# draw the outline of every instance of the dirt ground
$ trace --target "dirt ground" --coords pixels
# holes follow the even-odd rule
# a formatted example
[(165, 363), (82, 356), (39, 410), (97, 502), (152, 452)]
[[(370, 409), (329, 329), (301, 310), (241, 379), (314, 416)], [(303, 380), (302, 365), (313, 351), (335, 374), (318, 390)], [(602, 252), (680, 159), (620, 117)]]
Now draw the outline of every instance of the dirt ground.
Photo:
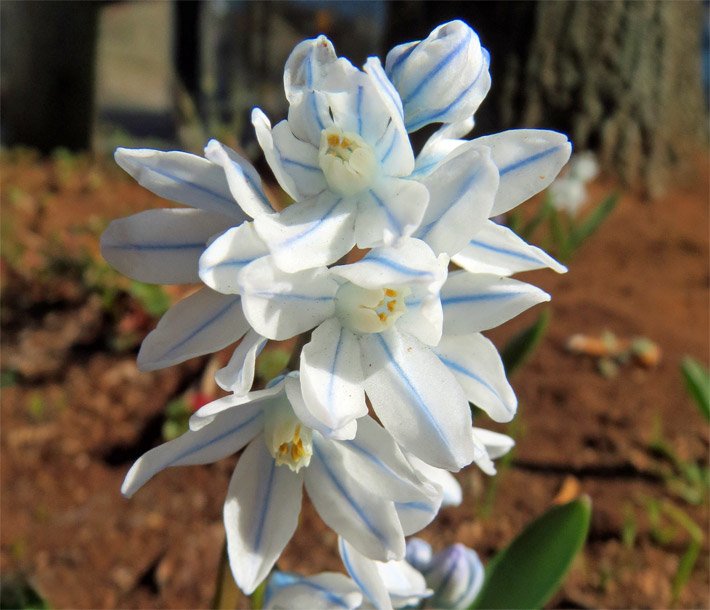
[[(166, 402), (200, 387), (206, 358), (154, 373), (140, 373), (134, 365), (138, 341), (155, 322), (121, 282), (116, 290), (98, 262), (97, 234), (107, 221), (161, 203), (110, 165), (63, 156), (40, 162), (27, 152), (2, 157), (2, 382), (0, 571), (26, 577), (54, 608), (209, 608), (223, 541), (222, 506), (234, 458), (209, 466), (172, 469), (161, 474), (129, 501), (120, 496), (120, 485), (131, 462), (160, 441)], [(651, 203), (626, 194), (603, 228), (575, 255), (565, 276), (546, 271), (520, 276), (552, 293), (550, 330), (531, 360), (511, 379), (520, 401), (520, 413), (508, 432), (518, 438), (515, 452), (493, 480), (471, 467), (458, 475), (466, 494), (462, 507), (446, 509), (422, 535), (438, 547), (458, 540), (476, 549), (486, 561), (557, 497), (585, 493), (593, 500), (593, 520), (588, 543), (552, 607), (667, 608), (673, 604), (673, 583), (691, 539), (681, 522), (694, 522), (705, 536), (698, 560), (675, 605), (684, 608), (710, 608), (707, 487), (692, 474), (708, 466), (709, 430), (685, 391), (678, 365), (685, 354), (708, 363), (708, 158), (699, 160), (697, 180)], [(598, 335), (607, 329), (621, 338), (648, 337), (663, 350), (659, 366), (648, 369), (628, 363), (609, 379), (600, 374), (595, 359), (568, 353), (565, 342), (574, 333)], [(325, 528), (306, 501), (300, 528), (278, 565), (310, 573), (328, 569), (341, 571), (333, 533)], [(498, 345), (536, 318), (538, 308), (490, 334)], [(597, 200), (615, 188), (609, 181), (593, 184), (592, 200)]]

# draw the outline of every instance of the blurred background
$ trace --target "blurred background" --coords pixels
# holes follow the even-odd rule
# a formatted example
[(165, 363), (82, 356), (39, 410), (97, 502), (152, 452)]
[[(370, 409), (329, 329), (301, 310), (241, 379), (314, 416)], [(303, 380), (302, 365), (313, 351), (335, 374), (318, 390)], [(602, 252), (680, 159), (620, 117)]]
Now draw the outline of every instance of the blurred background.
[[(457, 475), (466, 493), (462, 507), (446, 509), (422, 535), (437, 548), (458, 541), (475, 548), (486, 562), (532, 519), (557, 502), (588, 493), (594, 506), (589, 542), (551, 607), (710, 607), (708, 544), (708, 421), (696, 388), (708, 382), (709, 329), (708, 2), (549, 2), (317, 1), (43, 2), (4, 0), (0, 5), (0, 186), (1, 388), (0, 606), (4, 607), (103, 608), (191, 608), (212, 606), (223, 540), (221, 510), (234, 459), (213, 465), (164, 472), (128, 502), (118, 492), (128, 467), (143, 452), (182, 431), (191, 412), (218, 394), (210, 378), (231, 352), (193, 360), (164, 371), (141, 373), (134, 367), (138, 345), (160, 316), (190, 288), (148, 286), (117, 275), (100, 257), (97, 238), (110, 220), (167, 203), (132, 182), (110, 159), (115, 146), (189, 150), (198, 153), (212, 136), (238, 149), (258, 166), (273, 197), (282, 197), (257, 147), (249, 119), (252, 107), (260, 106), (275, 123), (288, 112), (282, 82), (284, 61), (297, 42), (324, 32), (355, 65), (402, 42), (424, 38), (436, 25), (456, 17), (470, 23), (491, 55), (492, 89), (476, 115), (475, 137), (517, 127), (556, 129), (570, 135), (577, 152), (592, 152), (601, 173), (587, 178), (581, 202), (565, 209), (563, 189), (542, 194), (504, 221), (569, 265), (568, 275), (532, 271), (521, 278), (551, 292), (553, 301), (488, 334), (505, 354), (520, 405), (519, 417), (509, 426), (496, 426), (481, 414), (477, 424), (510, 433), (518, 444), (492, 480), (472, 467)], [(284, 569), (341, 571), (334, 538), (305, 502), (301, 527), (279, 565)], [(291, 345), (270, 344), (257, 365), (260, 384), (287, 366)], [(430, 131), (412, 138), (420, 146)]]

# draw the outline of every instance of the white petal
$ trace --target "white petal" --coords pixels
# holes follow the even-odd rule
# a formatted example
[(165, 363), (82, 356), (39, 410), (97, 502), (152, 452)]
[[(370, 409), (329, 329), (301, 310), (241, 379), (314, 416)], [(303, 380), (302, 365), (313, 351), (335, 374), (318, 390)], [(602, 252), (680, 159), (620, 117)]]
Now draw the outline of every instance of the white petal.
[(230, 148), (213, 139), (209, 141), (205, 151), (205, 158), (222, 167), (225, 173), (232, 196), (249, 216), (253, 218), (265, 213), (272, 213), (273, 209), (265, 193), (258, 173), (251, 163)]
[(492, 207), (499, 181), (497, 168), (491, 159), (489, 149), (473, 145), (467, 145), (459, 148), (442, 162), (433, 172), (420, 180), (429, 190), (430, 201), (420, 228), (416, 231), (415, 236), (426, 241), (437, 254), (443, 252), (453, 255), (462, 250), (476, 233), (485, 223)]
[(466, 608), (474, 601), (484, 581), (484, 569), (480, 560), (475, 552), (461, 544), (454, 544), (437, 553), (433, 558), (431, 564), (425, 573), (428, 584), (435, 590), (434, 595), (427, 603), (436, 608)]
[(249, 326), (243, 314), (239, 296), (223, 295), (206, 288), (202, 288), (171, 307), (163, 316), (156, 327), (144, 340), (137, 358), (138, 367), (144, 371), (148, 371), (166, 367), (194, 357), (218, 351), (237, 340), (247, 332)]
[(224, 172), (221, 167), (201, 157), (187, 153), (175, 151), (166, 152), (147, 149), (134, 149), (118, 148), (115, 152), (114, 157), (117, 163), (143, 186), (161, 197), (209, 212), (225, 215), (234, 220), (233, 225), (248, 219), (233, 199)]
[(451, 374), (430, 349), (414, 338), (393, 331), (362, 336), (360, 340), (363, 353), (363, 370), (366, 376), (365, 390), (381, 422), (403, 448), (430, 464), (455, 471), (470, 463), (473, 458), (473, 447), (470, 433), (471, 417), (469, 406), (461, 389)]
[(358, 420), (357, 434), (354, 439), (341, 441), (339, 445), (343, 450), (342, 455), (347, 469), (351, 472), (356, 472), (361, 480), (366, 480), (373, 492), (387, 499), (399, 502), (422, 500), (429, 496), (437, 496), (438, 490), (419, 477), (390, 434), (370, 417), (364, 417)]
[(259, 405), (260, 409), (263, 410), (278, 402), (286, 400), (283, 390), (283, 380), (270, 387), (262, 390), (250, 392), (244, 395), (231, 394), (211, 402), (203, 406), (193, 413), (189, 420), (189, 426), (191, 430), (199, 430), (212, 422), (217, 415), (225, 411), (231, 410), (235, 407), (241, 408), (241, 405)]
[(232, 409), (216, 417), (212, 423), (197, 431), (190, 430), (179, 437), (147, 452), (133, 464), (124, 481), (121, 490), (125, 496), (130, 497), (157, 473), (171, 466), (192, 465), (210, 463), (237, 452), (248, 442), (258, 434), (263, 425), (261, 407), (248, 405), (238, 409)]
[(266, 577), (296, 529), (301, 508), (302, 490), (302, 476), (285, 467), (277, 467), (265, 444), (263, 436), (259, 435), (247, 448), (241, 456), (230, 482), (224, 509), (224, 520), (227, 537), (227, 547), (230, 565), (236, 583), (246, 594), (250, 594)]
[(439, 345), (432, 349), (454, 375), (464, 391), (469, 402), (484, 410), (494, 420), (500, 422), (510, 422), (517, 411), (517, 399), (512, 388), (506, 378), (502, 361), (496, 348), (489, 340), (479, 333), (461, 335), (444, 335)]
[(326, 319), (333, 316), (335, 311), (334, 298), (338, 285), (326, 269), (322, 268), (289, 273), (283, 272), (276, 267), (270, 257), (265, 257), (255, 261), (246, 267), (240, 275), (243, 311), (253, 328), (262, 335), (272, 340), (284, 340), (311, 329)]
[(339, 551), (345, 568), (368, 600), (379, 610), (388, 610), (392, 608), (389, 592), (378, 569), (375, 561), (363, 555), (344, 539), (339, 537)]
[(396, 321), (396, 328), (401, 331), (412, 335), (427, 345), (437, 345), (441, 338), (443, 323), (443, 312), (438, 293), (438, 287), (435, 288), (435, 292), (431, 292), (425, 287), (413, 286), (412, 294), (405, 301), (407, 309), (403, 315)]
[(396, 178), (383, 178), (375, 186), (360, 197), (358, 216), (355, 227), (355, 238), (358, 246), (362, 248), (374, 247), (384, 244), (389, 245), (401, 238), (411, 236), (419, 225), (423, 217), (429, 198), (429, 193), (425, 186), (415, 181)]
[[(334, 124), (334, 119), (337, 109), (338, 115), (343, 114), (343, 110), (349, 107), (348, 93), (344, 91), (336, 93), (323, 90), (303, 90), (295, 101), (290, 104), (288, 115), (288, 126), (296, 138), (315, 147), (319, 147), (321, 132)], [(359, 80), (359, 75), (355, 75), (355, 81)], [(354, 82), (346, 88), (352, 89)], [(344, 115), (347, 116), (347, 110)]]
[(425, 143), (416, 159), (415, 168), (413, 175), (418, 177), (427, 175), (445, 158), (454, 150), (468, 142), (469, 141), (460, 139), (465, 136), (473, 129), (475, 122), (473, 116), (453, 123), (443, 124)]
[(420, 475), (426, 478), (427, 480), (441, 488), (443, 494), (441, 506), (456, 506), (460, 505), (463, 499), (463, 493), (460, 485), (454, 476), (444, 469), (434, 467), (427, 464), (414, 455), (408, 454), (408, 458), (410, 462)]
[(350, 251), (354, 245), (355, 201), (351, 198), (341, 198), (328, 190), (317, 198), (294, 203), (279, 214), (262, 216), (255, 221), (256, 230), (269, 247), (277, 265), (285, 271), (294, 272), (333, 263)]
[(474, 427), (473, 429), (474, 435), (485, 447), (488, 454), (491, 459), (496, 459), (508, 453), (515, 445), (515, 441), (509, 436), (482, 428)]
[(335, 50), (330, 40), (322, 35), (314, 39), (304, 40), (295, 47), (287, 59), (284, 70), (284, 86), (286, 97), (289, 102), (294, 102), (298, 100), (301, 93), (305, 90), (311, 90), (321, 85), (326, 78), (328, 70), (337, 59)]
[(353, 333), (343, 328), (337, 319), (332, 318), (322, 323), (312, 334), (311, 341), (304, 346), (300, 359), (300, 374), (302, 394), (307, 410), (307, 414), (298, 414), (305, 424), (326, 434), (331, 430), (341, 428), (350, 422), (367, 414), (368, 411), (362, 386), (363, 377), (360, 360), (360, 350), (358, 341)]
[(444, 334), (466, 334), (490, 329), (507, 321), (536, 304), (550, 300), (550, 295), (531, 285), (515, 280), (488, 274), (473, 274), (463, 271), (450, 273), (441, 290), (441, 302), (444, 314)]
[(405, 560), (384, 562), (377, 562), (377, 569), (389, 593), (394, 607), (398, 608), (415, 605), (422, 599), (430, 596), (432, 592), (427, 586), (424, 576)]
[(396, 502), (395, 507), (405, 536), (413, 535), (419, 532), (433, 521), (437, 515), (442, 504), (443, 494), (440, 492), (428, 496), (424, 496), (418, 500), (405, 502)]
[(422, 241), (415, 239), (406, 239), (397, 247), (382, 247), (371, 250), (366, 256), (356, 263), (334, 267), (331, 273), (367, 289), (416, 284), (421, 284), (429, 288), (431, 292), (435, 293), (446, 279), (448, 259), (437, 258), (429, 247)]
[(101, 252), (107, 262), (125, 275), (142, 282), (161, 284), (198, 283), (198, 261), (210, 237), (226, 230), (232, 226), (232, 221), (225, 216), (189, 209), (157, 209), (143, 212), (111, 222), (101, 237)]
[(461, 21), (457, 20), (439, 26), (422, 42), (395, 47), (387, 56), (386, 64), (387, 72), (402, 97), (407, 128), (411, 132), (433, 122), (454, 122), (473, 115), (490, 88), (490, 78), (487, 52), (481, 48), (478, 36), (470, 27)]
[(213, 241), (200, 258), (199, 263), (199, 269), (200, 279), (211, 288), (224, 294), (237, 294), (239, 290), (238, 278), (240, 271), (253, 261), (269, 254), (268, 247), (257, 234), (253, 222), (247, 222), (231, 229)]
[(548, 267), (559, 273), (565, 273), (568, 269), (551, 257), (541, 249), (527, 243), (508, 228), (489, 220), (479, 231), (474, 234), (468, 245), (452, 258), (453, 262), (472, 273), (490, 273), (507, 276), (524, 271)]
[[(354, 610), (362, 605), (363, 595), (353, 580), (342, 574), (330, 572), (325, 572), (308, 577), (276, 572), (271, 575), (265, 594), (263, 605), (264, 610), (324, 610), (336, 608), (343, 608), (347, 610)], [(284, 579), (283, 585), (273, 581)]]
[(283, 169), (293, 180), (299, 195), (299, 200), (316, 196), (328, 188), (323, 171), (319, 164), (319, 147), (307, 142), (297, 139), (292, 132), (287, 121), (281, 121), (272, 130), (273, 143), (275, 152)]
[(363, 99), (360, 110), (363, 136), (374, 147), (384, 173), (389, 176), (409, 176), (413, 170), (415, 161), (411, 143), (403, 120), (402, 107), (399, 95), (387, 77), (377, 57), (369, 57), (364, 67), (367, 74), (364, 80)]
[(323, 521), (365, 555), (384, 561), (403, 557), (405, 548), (404, 537), (393, 504), (372, 491), (367, 480), (360, 480), (359, 473), (348, 470), (337, 441), (329, 441), (314, 430), (313, 437), (313, 455), (305, 474), (305, 483), (308, 494)]
[(256, 359), (268, 340), (251, 329), (244, 337), (230, 359), (227, 365), (216, 372), (215, 377), (216, 383), (223, 389), (238, 395), (246, 394), (251, 388), (254, 379)]
[(294, 180), (286, 170), (274, 143), (271, 125), (270, 121), (260, 109), (254, 108), (252, 112), (252, 121), (257, 139), (267, 161), (276, 179), (281, 187), (292, 199), (299, 200), (301, 197)]
[(494, 135), (477, 138), (473, 142), (490, 147), (493, 160), (499, 169), (500, 185), (491, 213), (491, 217), (499, 215), (517, 206), (545, 188), (551, 183), (568, 160), (571, 153), (571, 144), (565, 135), (553, 131), (525, 129), (527, 130), (510, 130)]

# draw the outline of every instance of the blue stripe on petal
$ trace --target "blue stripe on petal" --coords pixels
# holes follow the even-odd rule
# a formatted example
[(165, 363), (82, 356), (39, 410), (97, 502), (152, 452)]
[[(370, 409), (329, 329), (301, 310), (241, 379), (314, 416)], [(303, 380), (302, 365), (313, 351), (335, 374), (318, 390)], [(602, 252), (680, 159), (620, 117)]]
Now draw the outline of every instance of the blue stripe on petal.
[(387, 149), (381, 158), (380, 161), (381, 164), (385, 162), (393, 152), (395, 144), (397, 140), (397, 130), (390, 122), (385, 130), (385, 135), (388, 128), (392, 125), (392, 137)]
[(330, 216), (343, 200), (339, 198), (333, 205), (333, 206), (326, 211), (321, 218), (303, 231), (302, 232), (290, 237), (279, 245), (278, 243), (278, 248), (282, 248), (285, 246), (289, 246), (309, 235), (318, 229)]
[(377, 334), (376, 337), (396, 373), (402, 381), (409, 393), (413, 398), (428, 421), (432, 428), (440, 438), (446, 441), (447, 437), (435, 417), (431, 413), (424, 400), (419, 393), (412, 382), (394, 358), (390, 348), (380, 334)]
[(400, 223), (394, 216), (390, 210), (385, 204), (377, 195), (373, 190), (370, 190), (369, 193), (375, 202), (385, 213), (390, 226), (394, 227), (401, 236), (402, 228)]
[(337, 490), (375, 537), (387, 548), (387, 538), (371, 521), (366, 511), (355, 500), (337, 477), (324, 458), (316, 443), (313, 443), (312, 447), (313, 451), (313, 456), (319, 460), (326, 474)]
[(130, 162), (136, 164), (147, 170), (169, 179), (177, 183), (206, 194), (224, 203), (228, 204), (228, 213), (231, 215), (241, 212), (233, 199), (199, 184), (190, 181), (164, 170), (145, 163), (133, 157)]
[(388, 75), (393, 81), (393, 77), (396, 77), (396, 72), (398, 72), (401, 67), (401, 65), (411, 54), (419, 45), (419, 43), (411, 45), (408, 49), (403, 51), (393, 63), (388, 71)]
[(432, 272), (424, 271), (414, 268), (395, 262), (390, 259), (384, 257), (368, 254), (363, 260), (363, 262), (372, 262), (383, 266), (408, 276), (417, 277), (432, 277)]
[(333, 300), (334, 297), (329, 295), (318, 296), (288, 293), (280, 293), (274, 292), (262, 291), (253, 293), (253, 296), (267, 298), (281, 298), (287, 300), (294, 300), (318, 302)]
[(219, 442), (229, 436), (237, 433), (242, 429), (253, 423), (257, 418), (261, 416), (261, 412), (259, 409), (252, 417), (245, 421), (241, 422), (225, 431), (218, 436), (196, 446), (192, 446), (182, 453), (176, 456), (163, 467), (167, 468), (188, 457), (192, 454), (200, 451), (211, 445)]
[(232, 259), (225, 259), (216, 264), (206, 267), (200, 269), (200, 273), (208, 273), (216, 269), (234, 267), (243, 267), (261, 257), (254, 257), (256, 258)]
[(269, 504), (271, 497), (276, 466), (275, 460), (270, 460), (270, 466), (267, 483), (266, 484), (266, 495), (263, 501), (263, 509), (260, 513), (256, 526), (254, 540), (254, 547), (258, 550), (261, 544), (266, 517), (268, 513)]
[(421, 77), (419, 82), (403, 101), (405, 106), (420, 94), (425, 85), (429, 84), (432, 79), (454, 60), (457, 55), (469, 44), (471, 36), (471, 31), (469, 30), (464, 38), (428, 72)]
[(480, 248), (515, 258), (535, 263), (541, 263), (542, 261), (535, 257), (525, 253), (516, 251), (486, 243), (478, 240), (472, 240), (468, 243), (472, 246)]
[(226, 305), (221, 308), (211, 317), (204, 322), (185, 337), (178, 343), (172, 346), (168, 351), (164, 353), (161, 359), (164, 359), (178, 350), (205, 329), (215, 323), (223, 317), (236, 306), (241, 306), (241, 298), (237, 298), (234, 300), (230, 300)]
[(530, 156), (516, 161), (502, 168), (499, 168), (499, 173), (501, 177), (506, 174), (522, 168), (534, 162), (552, 155), (556, 152), (564, 148), (568, 144), (566, 143), (561, 145), (555, 146), (545, 150), (541, 151)]
[(348, 573), (366, 597), (371, 601), (376, 598), (366, 585), (358, 575), (351, 562), (345, 543), (341, 539), (340, 544), (340, 552), (343, 563)]
[(508, 410), (504, 400), (503, 399), (495, 388), (482, 378), (461, 364), (437, 354), (439, 360), (449, 368), (468, 377), (483, 386), (496, 396), (505, 407)]
[(479, 72), (468, 87), (461, 92), (453, 101), (446, 106), (433, 111), (426, 115), (418, 118), (416, 122), (407, 124), (406, 127), (409, 132), (415, 131), (428, 124), (433, 122), (437, 122), (437, 119), (445, 115), (449, 112), (465, 98), (475, 87), (484, 69), (487, 65), (482, 62)]
[(270, 209), (274, 209), (271, 203), (264, 193), (261, 185), (257, 183), (249, 173), (244, 171), (242, 167), (235, 161), (230, 161), (236, 170), (240, 172), (252, 190), (266, 206)]
[(482, 301), (491, 301), (502, 300), (516, 297), (524, 293), (521, 292), (504, 292), (500, 293), (488, 292), (487, 293), (477, 294), (471, 294), (447, 297), (441, 299), (442, 307), (464, 303)]
[(337, 345), (336, 347), (332, 365), (330, 369), (330, 376), (328, 382), (328, 406), (330, 411), (330, 407), (333, 403), (334, 386), (336, 379), (336, 371), (341, 348), (343, 340), (343, 329), (341, 327)]
[(357, 96), (356, 112), (357, 116), (357, 133), (362, 136), (362, 111), (363, 91), (363, 87), (358, 85)]
[(426, 512), (430, 513), (432, 508), (430, 505), (423, 502), (411, 501), (409, 502), (395, 502), (395, 506), (397, 510), (414, 510), (419, 511)]

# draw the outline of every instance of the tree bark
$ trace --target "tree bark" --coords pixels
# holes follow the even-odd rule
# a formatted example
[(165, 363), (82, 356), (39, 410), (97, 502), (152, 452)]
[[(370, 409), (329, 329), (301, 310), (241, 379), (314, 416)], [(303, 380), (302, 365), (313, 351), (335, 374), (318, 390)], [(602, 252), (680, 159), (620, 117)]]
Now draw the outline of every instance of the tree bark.
[[(551, 128), (570, 135), (576, 150), (590, 149), (598, 153), (602, 168), (619, 176), (626, 185), (643, 188), (653, 197), (693, 167), (693, 156), (701, 142), (707, 142), (708, 130), (702, 95), (700, 60), (702, 6), (699, 1), (665, 2), (622, 0), (606, 0), (591, 2), (556, 1), (495, 3), (425, 2), (406, 10), (393, 4), (393, 44), (425, 35), (438, 23), (457, 17), (465, 20), (479, 33), (482, 43), (491, 52), (492, 90), (476, 116), (478, 134), (518, 127)], [(400, 16), (405, 20), (401, 28), (396, 25)], [(412, 24), (415, 19), (421, 19), (421, 25)]]

